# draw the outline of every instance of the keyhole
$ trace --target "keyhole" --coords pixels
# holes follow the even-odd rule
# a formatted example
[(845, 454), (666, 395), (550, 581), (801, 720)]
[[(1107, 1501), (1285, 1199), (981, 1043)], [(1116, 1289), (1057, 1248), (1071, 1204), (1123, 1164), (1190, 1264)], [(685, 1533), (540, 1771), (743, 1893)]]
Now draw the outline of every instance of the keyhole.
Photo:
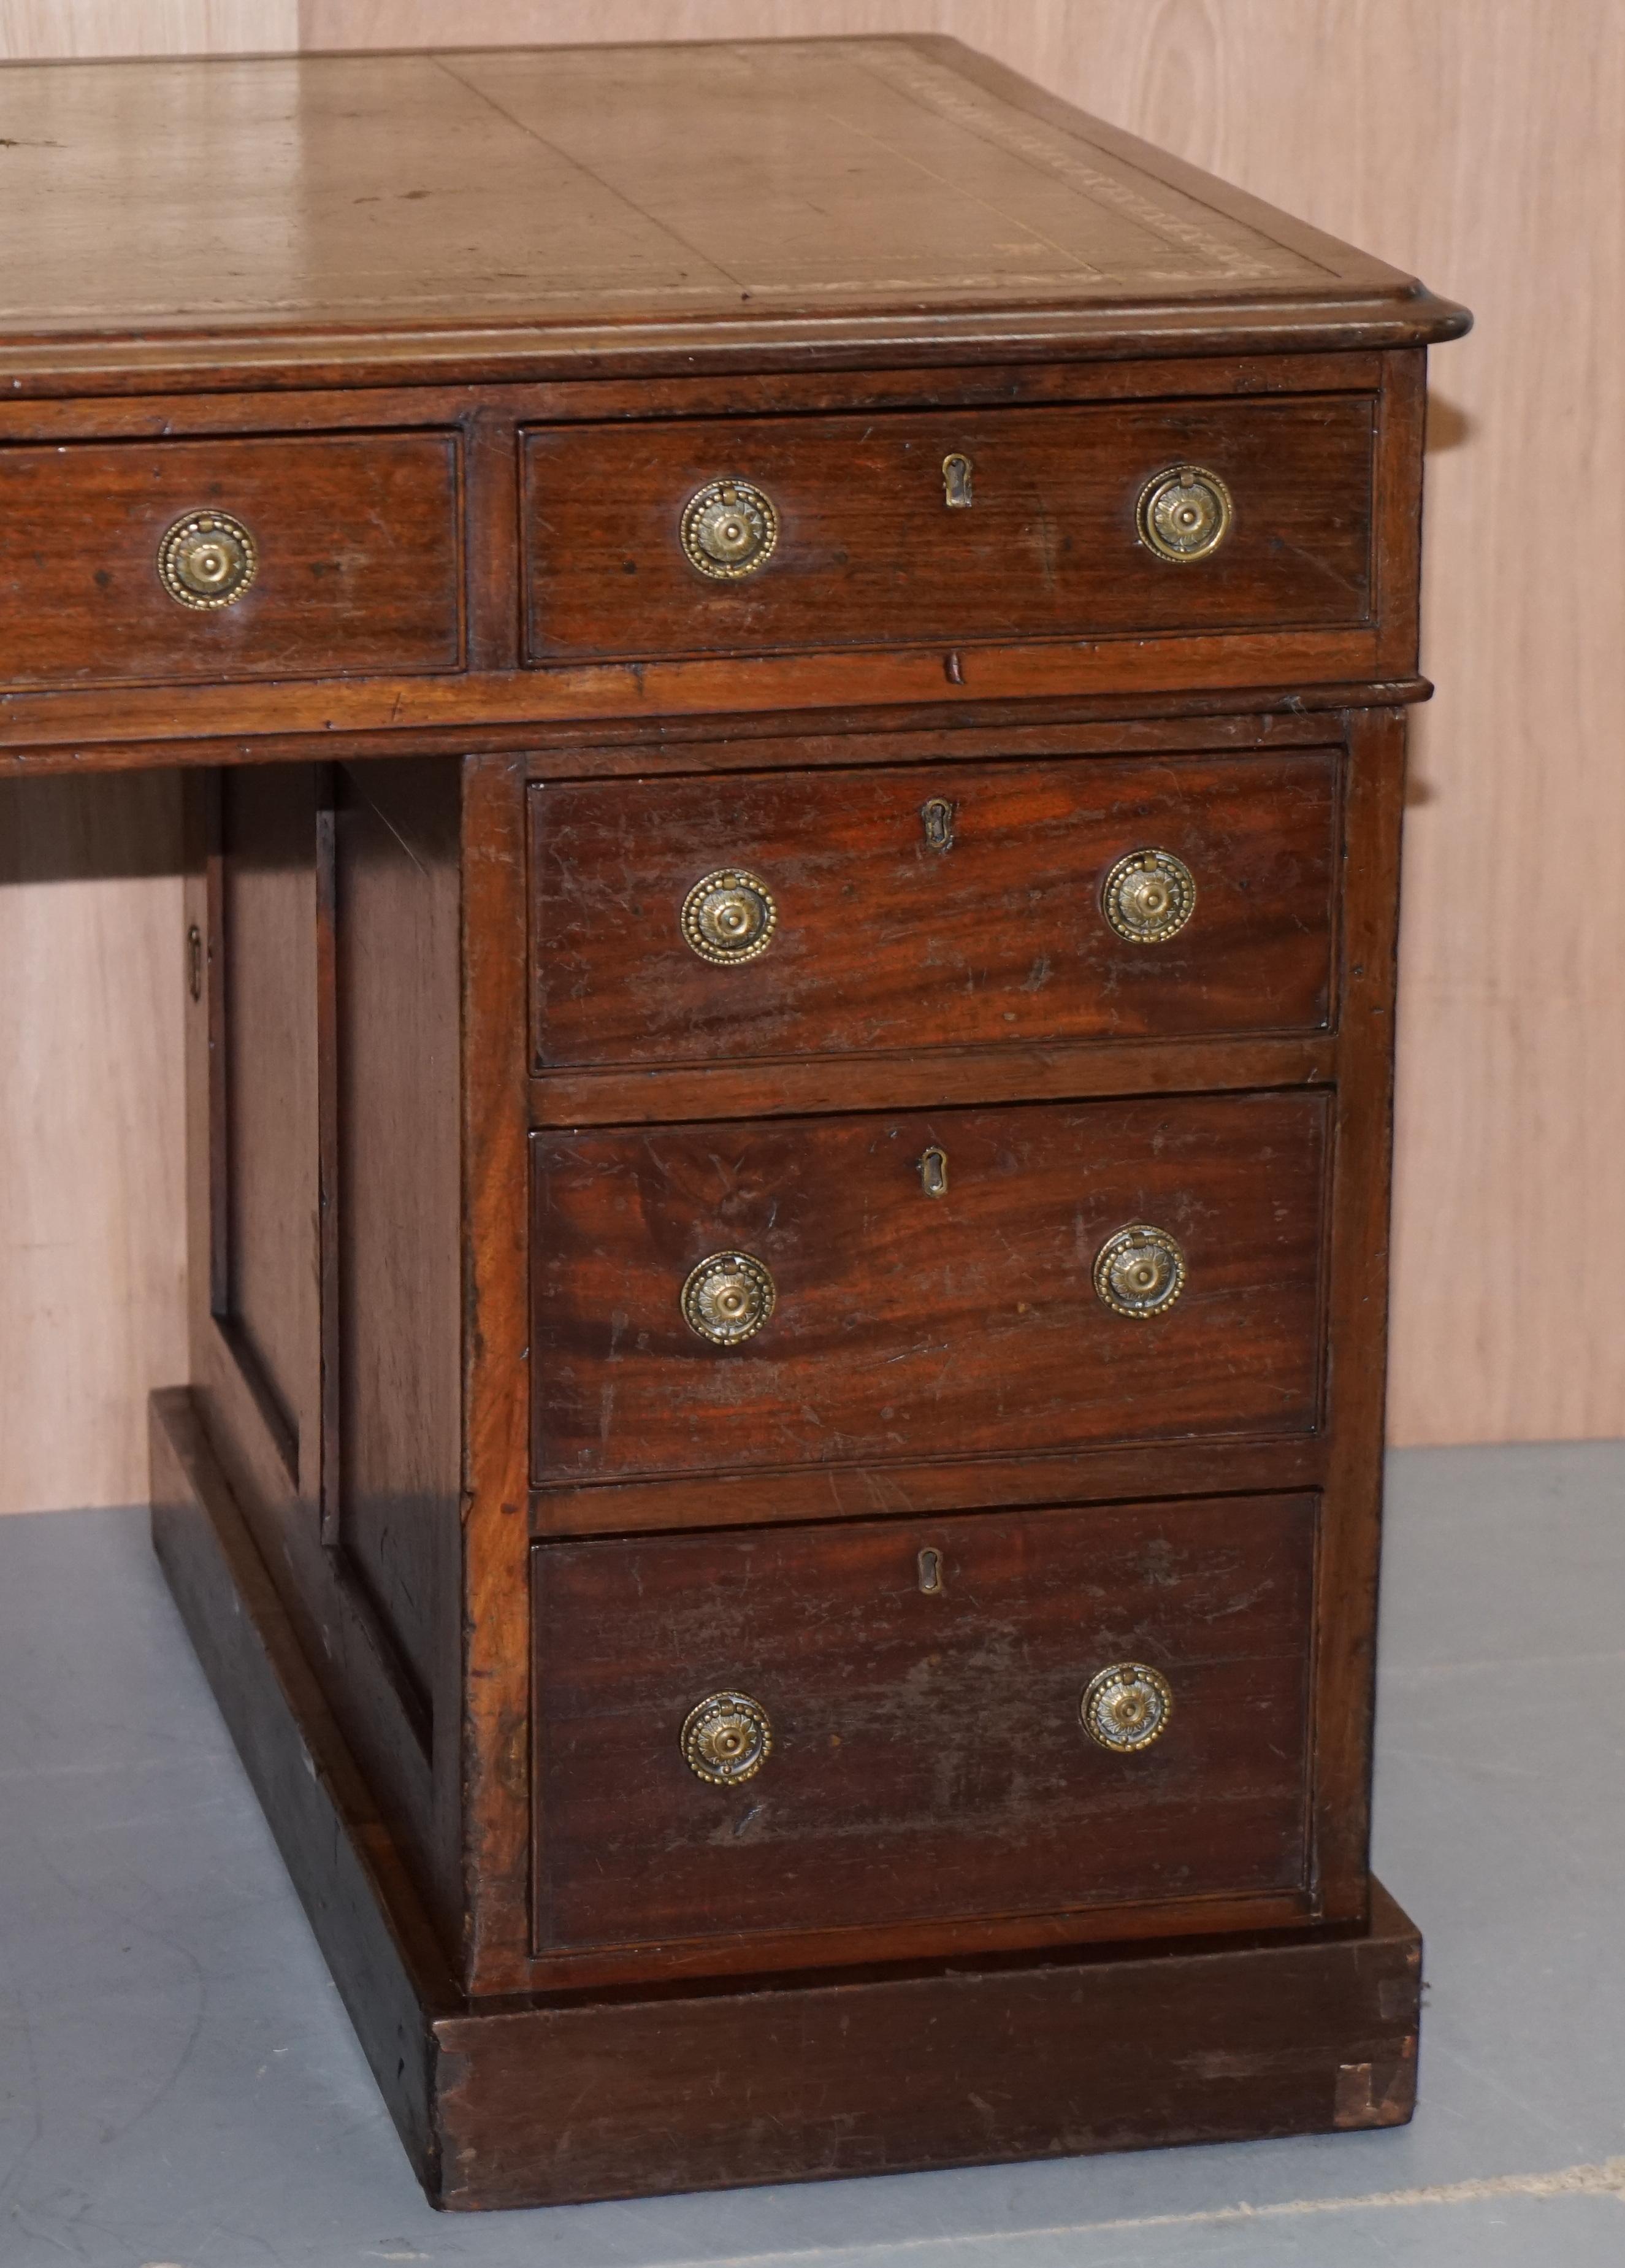
[(926, 1547), (919, 1551), (917, 1559), (918, 1575), (918, 1587), (922, 1594), (930, 1595), (940, 1594), (944, 1587), (941, 1567), (941, 1555), (935, 1548)]
[(954, 836), (954, 805), (946, 799), (933, 796), (922, 806), (921, 816), (927, 846), (936, 851), (944, 851), (952, 847)]
[(948, 1184), (946, 1152), (933, 1145), (923, 1152), (917, 1164), (923, 1192), (929, 1197), (938, 1198), (946, 1195)]
[(945, 504), (950, 509), (967, 509), (973, 506), (973, 467), (970, 460), (960, 453), (952, 453), (944, 459), (942, 469)]

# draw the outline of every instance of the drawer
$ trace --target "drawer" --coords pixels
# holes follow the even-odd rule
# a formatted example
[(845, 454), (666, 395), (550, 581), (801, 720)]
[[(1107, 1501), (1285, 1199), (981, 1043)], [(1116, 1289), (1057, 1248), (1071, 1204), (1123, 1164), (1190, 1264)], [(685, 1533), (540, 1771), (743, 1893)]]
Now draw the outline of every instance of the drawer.
[(1330, 1098), (1298, 1092), (703, 1124), (533, 1136), (533, 1451), (538, 1484), (1064, 1450), (1082, 1444), (1304, 1432), (1317, 1424), (1322, 1226)]
[[(839, 1929), (1296, 1889), (1305, 1881), (1307, 1690), (1317, 1498), (1297, 1495), (536, 1546), (533, 1553), (537, 1926), (540, 1949), (664, 1942), (762, 1932)], [(1142, 1746), (1107, 1747), (1084, 1726), (1090, 1688), (1100, 1734)]]
[(462, 646), (458, 441), (452, 434), (421, 433), (0, 447), (0, 684), (26, 686), (424, 672), (460, 667)]
[(1338, 857), (1338, 756), (1331, 749), (1265, 755), (1102, 760), (537, 785), (532, 791), (535, 1052), (538, 1067), (680, 1063), (1033, 1042), (1301, 1031), (1326, 1027), (1330, 1015), (1333, 909)]
[[(1135, 633), (1360, 626), (1370, 618), (1373, 401), (1363, 395), (1256, 401), (532, 428), (523, 438), (528, 659), (534, 662), (927, 643), (961, 644)], [(1214, 483), (1152, 507), (1158, 482), (1188, 466), (1217, 476)], [(1147, 534), (1217, 546), (1205, 554), (1164, 557), (1143, 537), (1143, 498)], [(950, 459), (969, 466), (969, 504), (952, 504)]]

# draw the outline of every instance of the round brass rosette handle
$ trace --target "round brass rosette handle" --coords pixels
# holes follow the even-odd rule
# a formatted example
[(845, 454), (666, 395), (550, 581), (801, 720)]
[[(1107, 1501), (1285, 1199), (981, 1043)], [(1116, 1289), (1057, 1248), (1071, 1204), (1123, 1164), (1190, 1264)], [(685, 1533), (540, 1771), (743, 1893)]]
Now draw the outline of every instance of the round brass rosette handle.
[(719, 1692), (708, 1697), (689, 1712), (681, 1730), (680, 1745), (684, 1760), (697, 1778), (711, 1785), (727, 1786), (747, 1781), (758, 1772), (772, 1751), (772, 1727), (767, 1711), (751, 1697), (735, 1692)]
[(726, 1250), (708, 1256), (693, 1269), (682, 1287), (681, 1304), (684, 1318), (695, 1334), (718, 1345), (733, 1346), (751, 1336), (768, 1321), (774, 1310), (777, 1292), (770, 1272), (753, 1255)]
[(1227, 537), (1234, 519), (1231, 492), (1218, 475), (1197, 466), (1179, 465), (1158, 474), (1142, 490), (1136, 505), (1136, 525), (1141, 541), (1158, 558), (1186, 564), (1211, 555)]
[(1093, 1285), (1099, 1298), (1117, 1314), (1143, 1318), (1165, 1313), (1180, 1299), (1188, 1276), (1185, 1256), (1177, 1241), (1165, 1231), (1145, 1224), (1133, 1224), (1115, 1233), (1100, 1248), (1093, 1267)]
[(1084, 1729), (1099, 1746), (1118, 1753), (1135, 1753), (1149, 1748), (1165, 1732), (1173, 1712), (1173, 1698), (1168, 1682), (1153, 1667), (1128, 1661), (1113, 1665), (1099, 1672), (1091, 1681), (1082, 1697), (1079, 1712)]
[(737, 477), (710, 482), (690, 497), (681, 514), (680, 538), (688, 560), (702, 574), (713, 579), (739, 580), (759, 572), (775, 550), (779, 529), (778, 512), (766, 492), (753, 483)]
[(193, 609), (213, 610), (228, 607), (241, 598), (254, 579), (258, 563), (257, 547), (251, 533), (240, 520), (224, 512), (206, 510), (192, 512), (175, 521), (165, 532), (158, 549), (158, 569), (164, 587), (177, 602)]
[(709, 873), (692, 887), (682, 903), (680, 920), (684, 939), (697, 955), (716, 964), (730, 965), (750, 961), (766, 951), (773, 939), (778, 911), (767, 883), (746, 870), (725, 868)]
[(1149, 945), (1163, 943), (1178, 934), (1192, 917), (1197, 889), (1190, 869), (1173, 853), (1150, 847), (1125, 856), (1114, 865), (1102, 885), (1101, 910), (1113, 931), (1129, 941)]

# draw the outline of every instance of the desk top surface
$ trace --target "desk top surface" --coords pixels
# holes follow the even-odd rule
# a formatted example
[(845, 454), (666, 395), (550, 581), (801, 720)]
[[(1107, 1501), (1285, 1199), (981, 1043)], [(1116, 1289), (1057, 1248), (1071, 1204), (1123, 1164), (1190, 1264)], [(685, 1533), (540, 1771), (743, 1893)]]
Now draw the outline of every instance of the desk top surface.
[(950, 40), (923, 37), (7, 67), (0, 71), (0, 382), (14, 393), (104, 383), (340, 382), (362, 377), (538, 376), (607, 367), (693, 367), (720, 350), (758, 358), (995, 355), (1040, 348), (1117, 354), (1254, 343), (1309, 346), (1423, 343), (1464, 327), (1465, 318), (1399, 272), (1056, 100)]

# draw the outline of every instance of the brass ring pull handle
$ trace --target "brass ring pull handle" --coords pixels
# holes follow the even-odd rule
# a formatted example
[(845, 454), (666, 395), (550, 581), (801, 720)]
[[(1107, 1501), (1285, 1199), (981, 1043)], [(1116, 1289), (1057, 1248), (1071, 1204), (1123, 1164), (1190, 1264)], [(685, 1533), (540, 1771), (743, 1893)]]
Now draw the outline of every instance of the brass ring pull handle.
[(1136, 526), (1141, 542), (1158, 558), (1175, 563), (1189, 563), (1211, 556), (1225, 540), (1234, 522), (1231, 493), (1220, 476), (1206, 468), (1187, 464), (1172, 467), (1154, 476), (1142, 490), (1136, 503)]
[(158, 571), (165, 589), (179, 604), (197, 610), (217, 610), (232, 605), (243, 596), (255, 578), (258, 562), (257, 547), (251, 533), (242, 521), (224, 512), (203, 510), (188, 513), (172, 524), (162, 537), (158, 552)]
[(769, 1756), (772, 1748), (772, 1726), (766, 1710), (750, 1696), (724, 1690), (708, 1697), (689, 1712), (680, 1733), (680, 1749), (685, 1762), (696, 1777), (712, 1786), (735, 1786), (753, 1778)]
[(684, 553), (700, 573), (712, 579), (736, 581), (755, 574), (766, 565), (776, 547), (780, 526), (776, 509), (764, 490), (746, 480), (732, 477), (710, 482), (690, 497), (681, 514), (680, 534)]
[(1156, 1669), (1142, 1663), (1122, 1662), (1104, 1668), (1092, 1679), (1082, 1697), (1078, 1712), (1084, 1729), (1097, 1744), (1116, 1753), (1137, 1753), (1151, 1746), (1166, 1729), (1173, 1710), (1173, 1697), (1166, 1679)]
[(1197, 890), (1192, 871), (1176, 856), (1161, 849), (1147, 847), (1123, 857), (1112, 866), (1101, 888), (1101, 908), (1108, 925), (1127, 941), (1147, 945), (1165, 943), (1179, 933), (1188, 922), (1195, 909)]
[(1187, 1279), (1187, 1263), (1182, 1249), (1172, 1234), (1143, 1223), (1127, 1226), (1104, 1242), (1092, 1267), (1094, 1289), (1103, 1303), (1121, 1315), (1143, 1318), (1166, 1313), (1180, 1297)]
[(773, 939), (777, 920), (776, 904), (765, 881), (746, 870), (730, 867), (712, 871), (695, 883), (685, 897), (680, 915), (684, 941), (702, 959), (718, 965), (733, 965), (753, 960), (767, 951)]
[(690, 1272), (683, 1285), (680, 1300), (684, 1318), (695, 1334), (721, 1346), (736, 1346), (761, 1329), (772, 1317), (776, 1300), (776, 1288), (769, 1270), (752, 1255), (736, 1251), (722, 1251), (702, 1259)]

